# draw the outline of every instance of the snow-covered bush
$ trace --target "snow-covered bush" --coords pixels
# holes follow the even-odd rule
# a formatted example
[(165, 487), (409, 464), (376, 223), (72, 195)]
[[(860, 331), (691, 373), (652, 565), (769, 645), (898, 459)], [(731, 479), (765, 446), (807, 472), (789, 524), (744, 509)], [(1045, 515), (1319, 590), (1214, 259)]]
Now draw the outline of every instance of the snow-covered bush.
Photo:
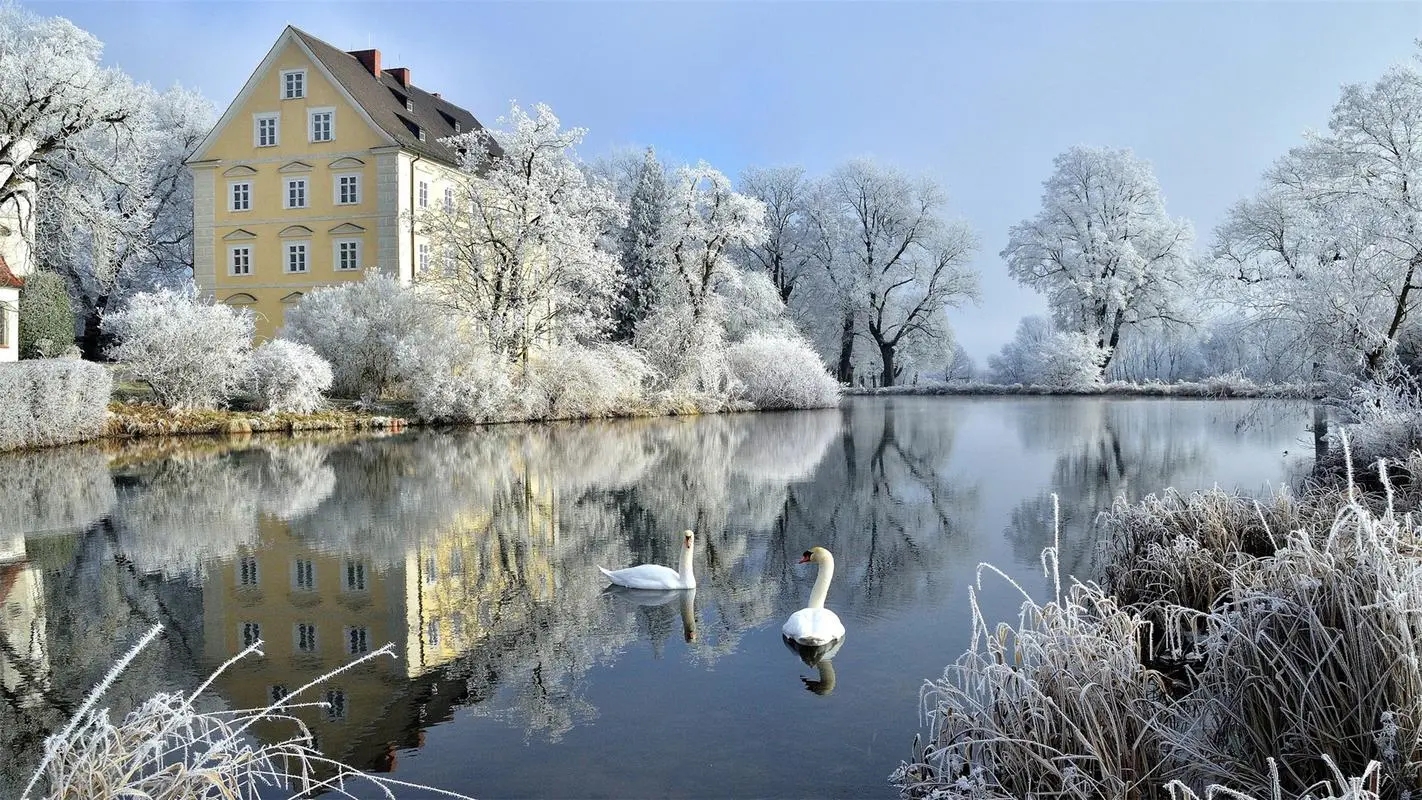
[(760, 409), (782, 409), (828, 407), (838, 403), (840, 386), (828, 373), (815, 350), (798, 337), (761, 335), (757, 334), (731, 347), (727, 353), (731, 368), (740, 385), (738, 395)]
[(1039, 354), (1039, 382), (1052, 387), (1076, 388), (1096, 385), (1102, 383), (1102, 370), (1110, 351), (1093, 343), (1095, 338), (1079, 333), (1057, 332), (1048, 338)]
[(46, 359), (0, 364), (0, 386), (5, 387), (8, 397), (0, 405), (0, 450), (58, 445), (97, 437), (103, 432), (113, 381), (108, 371), (100, 365), (75, 359)]
[(136, 294), (122, 311), (105, 315), (102, 328), (119, 340), (108, 352), (109, 357), (123, 365), (134, 378), (148, 383), (159, 403), (170, 408), (214, 408), (222, 406), (244, 384), (254, 325), (250, 311), (198, 300), (193, 292), (162, 291)]
[(530, 417), (559, 419), (619, 416), (643, 412), (647, 406), (648, 388), (655, 375), (641, 354), (629, 347), (611, 344), (592, 347), (568, 344), (552, 348), (539, 355), (533, 364), (526, 396), (527, 410)]
[(311, 291), (287, 314), (282, 337), (309, 346), (332, 366), (334, 394), (374, 400), (386, 394), (399, 382), (396, 353), (407, 340), (427, 339), (437, 313), (430, 304), (428, 293), (418, 288), (402, 286), (395, 278), (374, 272), (364, 280)]
[(333, 379), (331, 365), (316, 353), (310, 346), (277, 338), (252, 350), (249, 366), (253, 390), (262, 409), (269, 411), (305, 413), (317, 410), (324, 404), (323, 392), (330, 388)]
[(718, 321), (704, 317), (693, 321), (691, 306), (684, 304), (658, 306), (637, 328), (634, 343), (655, 372), (664, 378), (662, 386), (669, 398), (675, 403), (688, 403), (703, 411), (716, 411), (735, 390), (735, 380), (726, 357), (726, 348), (722, 326)]
[(1229, 397), (1252, 396), (1258, 393), (1260, 386), (1241, 372), (1237, 371), (1207, 377), (1200, 382), (1210, 396), (1223, 397)]
[(57, 356), (73, 344), (75, 336), (75, 317), (64, 278), (54, 272), (38, 271), (27, 276), (19, 300), (19, 349), (21, 358), (48, 358)]
[(391, 370), (391, 376), (399, 376), (415, 406), (416, 415), (423, 420), (435, 422), (487, 422), (504, 420), (512, 416), (508, 405), (514, 395), (506, 361), (495, 354), (483, 337), (467, 330), (451, 319), (435, 318), (416, 335), (406, 336), (399, 344)]

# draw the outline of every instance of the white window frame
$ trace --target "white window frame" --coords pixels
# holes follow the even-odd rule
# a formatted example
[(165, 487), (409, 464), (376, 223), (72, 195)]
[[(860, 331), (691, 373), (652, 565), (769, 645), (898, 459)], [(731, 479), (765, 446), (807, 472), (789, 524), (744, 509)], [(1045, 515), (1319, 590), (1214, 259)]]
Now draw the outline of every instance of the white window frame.
[[(288, 178), (284, 181), (283, 208), (288, 210), (308, 208), (310, 199), (309, 191), (310, 183), (308, 179), (304, 177)], [(300, 187), (300, 195), (301, 203), (297, 205), (292, 203), (292, 190), (299, 183)]]
[(314, 591), (316, 587), (316, 574), (313, 559), (296, 558), (293, 562), (293, 568), (292, 585), (294, 590), (301, 591)]
[[(249, 180), (229, 181), (228, 201), (228, 210), (232, 212), (246, 212), (251, 210), (252, 198), (252, 182)], [(243, 190), (241, 196), (243, 202), (240, 207), (237, 201), (239, 197), (238, 193), (239, 187)]]
[[(308, 109), (307, 119), (308, 142), (313, 143), (330, 142), (335, 140), (335, 109), (331, 107)], [(323, 139), (316, 138), (316, 129), (315, 124), (317, 115), (329, 115), (329, 124), (328, 137)]]
[(293, 629), (293, 642), (295, 650), (300, 653), (317, 653), (319, 649), (319, 639), (317, 633), (317, 625), (313, 622), (296, 622)]
[[(228, 275), (233, 277), (250, 276), (252, 272), (252, 246), (247, 244), (229, 246)], [(242, 266), (246, 269), (238, 272), (238, 255), (240, 251), (243, 256)]]
[[(311, 240), (284, 241), (283, 254), (283, 274), (309, 274), (311, 270)], [(302, 256), (302, 263), (303, 269), (299, 270), (292, 269), (292, 257), (299, 249)]]
[(254, 556), (243, 556), (238, 559), (236, 565), (237, 577), (239, 586), (260, 586), (260, 564)]
[(367, 567), (365, 562), (352, 559), (346, 559), (345, 568), (342, 578), (342, 586), (344, 591), (351, 592), (363, 592), (368, 591), (368, 580)]
[[(333, 182), (333, 204), (338, 205), (357, 205), (362, 202), (363, 182), (361, 173), (357, 172), (351, 173), (336, 173)], [(353, 180), (354, 185), (353, 200), (343, 200), (341, 194), (342, 180)]]
[[(359, 271), (363, 266), (363, 241), (358, 238), (341, 238), (333, 240), (332, 261), (334, 270), (338, 272), (348, 272)], [(355, 265), (350, 267), (342, 267), (342, 253), (343, 245), (350, 245), (354, 245), (354, 255)]]
[(244, 649), (261, 640), (261, 626), (259, 622), (253, 621), (244, 621), (239, 625), (238, 632), (238, 640)]
[[(306, 69), (301, 69), (281, 70), (280, 77), (279, 98), (284, 100), (289, 99), (302, 99), (306, 97)], [(297, 77), (295, 93), (291, 93), (292, 83), (288, 80), (291, 76)]]
[(446, 186), (444, 189), (444, 211), (447, 213), (451, 213), (454, 208), (454, 189), (450, 186)]
[[(280, 145), (280, 114), (276, 112), (266, 112), (253, 114), (253, 141), (254, 147), (274, 147)], [(269, 143), (263, 143), (261, 137), (262, 121), (272, 121), (273, 140)]]
[(370, 652), (369, 639), (369, 628), (365, 626), (347, 626), (344, 631), (344, 642), (346, 653), (350, 655), (361, 655)]
[(334, 721), (344, 721), (348, 715), (348, 697), (345, 691), (339, 688), (327, 689), (324, 699), (326, 704), (325, 711), (326, 720)]
[(418, 202), (418, 208), (428, 208), (429, 192), (430, 185), (428, 181), (422, 180), (418, 182), (417, 192)]
[(431, 246), (427, 243), (419, 243), (417, 246), (417, 274), (425, 274), (428, 270), (430, 265), (431, 251)]

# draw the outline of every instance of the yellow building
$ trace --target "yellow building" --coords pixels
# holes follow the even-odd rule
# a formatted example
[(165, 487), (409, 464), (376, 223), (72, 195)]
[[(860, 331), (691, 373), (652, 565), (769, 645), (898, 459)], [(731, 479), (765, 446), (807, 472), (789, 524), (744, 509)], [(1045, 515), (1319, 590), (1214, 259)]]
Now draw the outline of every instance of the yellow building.
[(483, 127), (470, 112), (413, 85), (409, 68), (384, 69), (379, 50), (343, 51), (293, 27), (287, 27), (188, 163), (194, 174), (195, 279), (202, 292), (222, 303), (250, 308), (256, 314), (258, 338), (270, 338), (282, 327), (285, 311), (311, 289), (361, 278), (369, 270), (382, 270), (406, 283), (432, 263), (431, 245), (410, 226), (409, 215), (435, 203), (451, 203), (461, 174), (456, 167), (457, 153), (437, 140)]

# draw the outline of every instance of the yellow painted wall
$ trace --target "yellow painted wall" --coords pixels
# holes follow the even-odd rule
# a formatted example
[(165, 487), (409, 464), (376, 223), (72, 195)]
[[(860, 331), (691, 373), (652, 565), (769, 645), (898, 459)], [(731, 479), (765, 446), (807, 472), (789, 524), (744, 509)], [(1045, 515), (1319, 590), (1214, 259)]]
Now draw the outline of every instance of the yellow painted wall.
[[(389, 144), (321, 71), (296, 42), (288, 40), (213, 141), (204, 160), (219, 162), (210, 169), (213, 186), (209, 209), (198, 209), (195, 214), (212, 213), (212, 262), (203, 266), (213, 273), (212, 289), (217, 300), (245, 306), (256, 312), (258, 339), (269, 338), (281, 327), (286, 308), (310, 288), (361, 279), (365, 271), (339, 272), (335, 269), (334, 240), (352, 238), (361, 240), (363, 268), (375, 269), (380, 251), (376, 181), (376, 155), (369, 150)], [(333, 141), (310, 142), (309, 109), (334, 109)], [(254, 114), (279, 113), (279, 143), (275, 146), (256, 146)], [(343, 174), (361, 175), (361, 202), (353, 205), (335, 204), (335, 176)], [(285, 272), (285, 242), (309, 240), (307, 273)], [(306, 69), (305, 98), (282, 99), (281, 72), (290, 69)], [(307, 179), (307, 208), (285, 209), (286, 178)], [(230, 246), (251, 245), (251, 275), (229, 275)], [(251, 182), (251, 211), (229, 211), (231, 182)], [(333, 171), (330, 165), (345, 158), (356, 158), (366, 163), (360, 169)], [(298, 223), (312, 229), (312, 234), (283, 238), (280, 232)], [(331, 234), (331, 229), (347, 223), (365, 228), (363, 233)], [(256, 234), (254, 239), (235, 241), (227, 237), (240, 230)], [(310, 166), (310, 171), (280, 171), (298, 160)], [(244, 166), (257, 171), (251, 176), (232, 175)]]

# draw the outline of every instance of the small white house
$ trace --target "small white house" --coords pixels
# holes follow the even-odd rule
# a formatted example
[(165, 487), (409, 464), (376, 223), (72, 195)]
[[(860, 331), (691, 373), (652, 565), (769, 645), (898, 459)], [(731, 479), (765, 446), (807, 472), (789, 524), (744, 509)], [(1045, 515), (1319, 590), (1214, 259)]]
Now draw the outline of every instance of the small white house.
[(30, 192), (16, 194), (0, 208), (0, 362), (18, 360), (18, 307), (19, 293), (25, 278), (34, 267), (30, 245), (33, 232), (33, 217)]

